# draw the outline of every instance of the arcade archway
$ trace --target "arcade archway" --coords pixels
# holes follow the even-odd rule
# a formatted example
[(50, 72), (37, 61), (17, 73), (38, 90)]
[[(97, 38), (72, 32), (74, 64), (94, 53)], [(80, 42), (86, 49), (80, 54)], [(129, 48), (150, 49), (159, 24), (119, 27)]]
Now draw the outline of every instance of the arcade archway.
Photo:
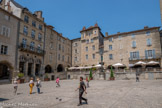
[(63, 72), (64, 70), (63, 65), (61, 64), (59, 64), (57, 68), (57, 72)]

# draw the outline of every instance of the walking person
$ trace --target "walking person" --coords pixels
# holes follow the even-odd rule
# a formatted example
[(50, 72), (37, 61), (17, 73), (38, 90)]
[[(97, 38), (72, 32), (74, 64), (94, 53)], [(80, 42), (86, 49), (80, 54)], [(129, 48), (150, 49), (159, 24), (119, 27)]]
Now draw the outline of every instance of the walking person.
[(139, 76), (140, 75), (136, 74), (136, 82), (139, 82)]
[(59, 85), (60, 80), (59, 77), (57, 77), (56, 82), (57, 86), (55, 87), (60, 87), (60, 83)]
[(86, 77), (87, 87), (88, 89), (89, 85), (89, 77)]
[(32, 91), (34, 86), (34, 82), (32, 76), (29, 83), (30, 90), (30, 94), (32, 94)]
[(37, 81), (36, 85), (38, 94), (40, 94), (41, 82), (42, 81), (38, 78), (37, 77)]
[(14, 95), (17, 95), (18, 83), (18, 79), (16, 77), (13, 82), (14, 86)]
[(88, 100), (82, 97), (83, 93), (85, 92), (87, 95), (86, 89), (85, 82), (84, 84), (83, 77), (80, 77), (80, 84), (78, 88), (77, 87), (76, 92), (79, 88), (79, 102), (78, 106), (82, 105), (82, 101), (83, 99), (86, 103), (87, 104), (88, 104)]

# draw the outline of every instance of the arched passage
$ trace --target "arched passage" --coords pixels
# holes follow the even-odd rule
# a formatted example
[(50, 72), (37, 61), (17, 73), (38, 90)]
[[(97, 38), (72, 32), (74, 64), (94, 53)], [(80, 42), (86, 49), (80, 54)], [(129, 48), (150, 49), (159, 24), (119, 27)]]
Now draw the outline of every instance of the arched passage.
[(45, 73), (52, 73), (52, 67), (49, 65), (48, 64), (45, 68)]
[(9, 62), (5, 61), (1, 61), (0, 64), (0, 79), (10, 79), (11, 73), (11, 72), (13, 69), (13, 68)]
[(57, 72), (63, 72), (64, 70), (63, 65), (61, 64), (59, 64), (57, 68)]

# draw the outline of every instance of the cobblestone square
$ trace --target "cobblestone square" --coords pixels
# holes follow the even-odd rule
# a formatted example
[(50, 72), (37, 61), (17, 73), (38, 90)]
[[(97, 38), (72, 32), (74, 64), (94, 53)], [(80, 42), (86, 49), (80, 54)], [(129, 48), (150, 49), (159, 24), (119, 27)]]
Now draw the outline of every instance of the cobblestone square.
[[(79, 81), (80, 80), (62, 80), (60, 81), (61, 87), (56, 89), (56, 85), (54, 81), (46, 82), (42, 82), (42, 86), (41, 90), (42, 94), (37, 94), (37, 90), (35, 86), (33, 90), (34, 94), (30, 95), (29, 94), (29, 87), (27, 83), (25, 84), (19, 84), (18, 89), (18, 95), (13, 96), (13, 86), (12, 84), (0, 85), (0, 108), (162, 108), (162, 80), (143, 80), (138, 83), (135, 82), (135, 80), (127, 80), (105, 81), (99, 81), (95, 80), (90, 82), (90, 88), (86, 88), (88, 93), (83, 96), (88, 98), (88, 105), (84, 104), (84, 105), (78, 107), (77, 105), (79, 102), (78, 97), (79, 97), (78, 93), (79, 92), (74, 90), (78, 87)], [(62, 99), (61, 101), (59, 100)]]

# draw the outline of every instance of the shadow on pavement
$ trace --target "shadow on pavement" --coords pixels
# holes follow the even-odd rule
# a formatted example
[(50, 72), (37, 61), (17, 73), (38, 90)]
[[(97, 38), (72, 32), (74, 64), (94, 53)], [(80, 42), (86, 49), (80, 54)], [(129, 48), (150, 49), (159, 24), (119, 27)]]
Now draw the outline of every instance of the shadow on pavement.
[(6, 101), (10, 99), (0, 98), (0, 103), (2, 101)]

